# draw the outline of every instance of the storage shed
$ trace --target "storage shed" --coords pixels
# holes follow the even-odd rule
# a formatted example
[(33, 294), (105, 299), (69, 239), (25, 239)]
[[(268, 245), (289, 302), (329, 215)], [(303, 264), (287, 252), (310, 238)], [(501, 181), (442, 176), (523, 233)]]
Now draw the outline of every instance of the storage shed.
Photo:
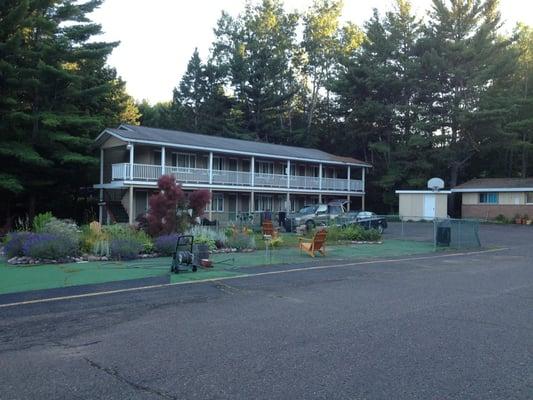
[(444, 190), (440, 191), (426, 190), (398, 190), (395, 192), (399, 197), (399, 215), (402, 220), (416, 221), (425, 220), (432, 220), (435, 218), (446, 218), (448, 214), (448, 195), (452, 192)]

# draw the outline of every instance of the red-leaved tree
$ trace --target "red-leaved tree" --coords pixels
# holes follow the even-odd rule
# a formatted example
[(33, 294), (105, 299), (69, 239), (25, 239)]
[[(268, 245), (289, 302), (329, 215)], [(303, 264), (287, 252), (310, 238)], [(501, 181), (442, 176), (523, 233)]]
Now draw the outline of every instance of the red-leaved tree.
[(170, 175), (163, 175), (158, 180), (158, 184), (159, 192), (153, 195), (149, 199), (149, 210), (146, 216), (148, 233), (153, 237), (172, 233), (176, 231), (176, 226), (177, 222), (176, 217), (178, 207), (183, 207), (185, 203), (185, 194), (180, 185), (176, 183), (175, 178)]
[(201, 217), (203, 214), (207, 205), (211, 199), (211, 195), (209, 191), (205, 189), (201, 189), (203, 190), (198, 190), (191, 193), (188, 197), (188, 207), (193, 210), (193, 217)]

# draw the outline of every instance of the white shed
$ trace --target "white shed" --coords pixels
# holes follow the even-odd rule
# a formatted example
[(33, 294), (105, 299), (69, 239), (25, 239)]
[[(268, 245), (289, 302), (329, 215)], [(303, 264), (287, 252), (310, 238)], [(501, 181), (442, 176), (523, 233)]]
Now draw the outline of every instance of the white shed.
[(402, 220), (409, 220), (413, 221), (426, 220), (432, 220), (435, 218), (446, 218), (448, 209), (448, 195), (452, 192), (444, 190), (439, 191), (427, 190), (397, 190), (395, 193), (399, 195), (399, 215)]

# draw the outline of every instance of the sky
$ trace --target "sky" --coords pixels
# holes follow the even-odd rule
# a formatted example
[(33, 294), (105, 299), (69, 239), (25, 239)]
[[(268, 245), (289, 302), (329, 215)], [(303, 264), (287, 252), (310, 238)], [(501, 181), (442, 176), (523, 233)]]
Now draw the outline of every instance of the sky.
[[(171, 100), (173, 88), (177, 85), (196, 46), (203, 60), (208, 56), (210, 47), (214, 39), (213, 29), (223, 9), (235, 16), (244, 9), (245, 0), (105, 0), (102, 6), (92, 14), (91, 18), (96, 22), (101, 24), (104, 32), (97, 40), (120, 41), (120, 44), (109, 58), (108, 63), (117, 69), (119, 75), (127, 82), (127, 92), (137, 100), (147, 99), (151, 103)], [(343, 21), (351, 21), (360, 25), (370, 17), (374, 7), (383, 13), (392, 8), (393, 0), (344, 0)], [(502, 17), (506, 30), (510, 30), (519, 21), (533, 26), (533, 0), (500, 0)], [(285, 0), (285, 10), (305, 10), (312, 4), (312, 0)], [(430, 6), (432, 0), (412, 0), (413, 9), (422, 18)]]

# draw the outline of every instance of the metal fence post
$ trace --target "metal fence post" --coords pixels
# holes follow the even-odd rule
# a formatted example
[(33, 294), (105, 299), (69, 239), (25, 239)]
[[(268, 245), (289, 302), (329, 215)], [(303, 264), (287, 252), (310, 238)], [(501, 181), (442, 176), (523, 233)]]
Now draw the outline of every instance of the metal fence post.
[(437, 249), (437, 220), (435, 217), (433, 220), (433, 237), (434, 251), (438, 250)]
[(459, 249), (463, 248), (462, 247), (462, 242), (461, 237), (462, 233), (461, 228), (462, 222), (463, 221), (459, 220), (458, 227), (458, 239)]

